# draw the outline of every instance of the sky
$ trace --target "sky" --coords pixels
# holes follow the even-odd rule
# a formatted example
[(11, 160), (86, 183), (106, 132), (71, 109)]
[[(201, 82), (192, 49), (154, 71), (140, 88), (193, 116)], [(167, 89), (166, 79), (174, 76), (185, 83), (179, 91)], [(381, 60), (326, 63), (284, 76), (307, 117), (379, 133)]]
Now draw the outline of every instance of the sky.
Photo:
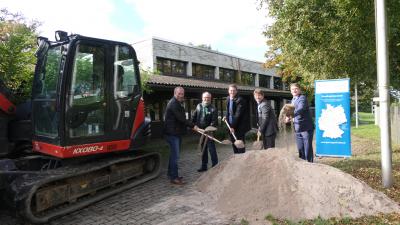
[(247, 59), (263, 62), (265, 61), (264, 54), (267, 50), (266, 39), (262, 34), (266, 24), (270, 24), (272, 20), (266, 16), (266, 9), (258, 10), (257, 0), (79, 0), (67, 0), (63, 1), (55, 0), (0, 0), (0, 8), (6, 8), (13, 13), (22, 13), (27, 19), (43, 22), (39, 29), (40, 35), (54, 40), (54, 30), (62, 30), (72, 33), (124, 42), (133, 43), (153, 37), (157, 37), (181, 43), (198, 45), (202, 44), (209, 45), (215, 50)]

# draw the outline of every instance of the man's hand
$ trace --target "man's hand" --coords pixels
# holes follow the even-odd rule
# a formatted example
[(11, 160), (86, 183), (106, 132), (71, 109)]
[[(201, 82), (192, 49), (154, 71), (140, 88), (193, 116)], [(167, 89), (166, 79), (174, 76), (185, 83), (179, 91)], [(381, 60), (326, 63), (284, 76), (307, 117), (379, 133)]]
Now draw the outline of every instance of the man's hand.
[(230, 130), (233, 134), (235, 132), (234, 128), (230, 128)]
[(198, 131), (199, 129), (199, 128), (196, 124), (193, 128), (194, 131)]
[(257, 136), (262, 136), (260, 130), (257, 131)]
[(291, 121), (291, 118), (289, 117), (285, 117), (285, 121), (283, 122), (288, 123), (292, 122)]
[(226, 117), (224, 116), (222, 119), (222, 121), (226, 121)]

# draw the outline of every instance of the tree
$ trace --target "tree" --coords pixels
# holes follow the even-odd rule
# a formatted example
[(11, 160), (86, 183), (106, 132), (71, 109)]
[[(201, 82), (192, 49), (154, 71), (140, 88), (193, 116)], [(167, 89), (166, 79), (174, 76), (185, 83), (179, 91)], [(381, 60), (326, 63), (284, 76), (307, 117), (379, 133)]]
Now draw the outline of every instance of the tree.
[(149, 94), (153, 92), (153, 91), (149, 85), (148, 84), (149, 81), (152, 76), (160, 75), (161, 73), (158, 71), (153, 71), (152, 69), (148, 67), (149, 68), (140, 68), (140, 74), (141, 84), (141, 88), (143, 92)]
[[(311, 87), (315, 79), (351, 78), (352, 86), (356, 82), (361, 85), (367, 87), (368, 93), (364, 93), (370, 96), (376, 87), (376, 64), (374, 0), (313, 0), (309, 1), (297, 0), (259, 0), (260, 5), (267, 4), (268, 15), (276, 19), (273, 25), (266, 27), (265, 34), (268, 39), (269, 49), (266, 54), (267, 59), (266, 67), (274, 67), (279, 64), (278, 70), (284, 81), (289, 82), (301, 80), (304, 86)], [(392, 40), (399, 40), (400, 34), (400, 26), (398, 22), (400, 18), (400, 5), (393, 0), (389, 0), (388, 6), (389, 36), (390, 67), (391, 85), (395, 88), (400, 87), (400, 82), (398, 74), (400, 69), (400, 54), (399, 43)]]
[(34, 21), (28, 22), (26, 18), (19, 14), (10, 13), (7, 9), (1, 9), (0, 12), (0, 78), (4, 83), (14, 94), (17, 101), (22, 101), (23, 99), (27, 99), (31, 92), (31, 87), (36, 59), (35, 59), (34, 54), (36, 47), (37, 28), (40, 26), (40, 22)]

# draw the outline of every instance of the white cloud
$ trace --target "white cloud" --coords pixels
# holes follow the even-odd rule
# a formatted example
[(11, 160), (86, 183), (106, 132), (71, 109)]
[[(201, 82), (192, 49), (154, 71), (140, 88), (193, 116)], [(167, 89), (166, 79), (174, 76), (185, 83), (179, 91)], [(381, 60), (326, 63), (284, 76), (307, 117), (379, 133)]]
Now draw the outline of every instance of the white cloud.
[(127, 14), (123, 20), (128, 21), (130, 27), (143, 27), (143, 30), (124, 30), (112, 23), (112, 16), (119, 11), (114, 0), (74, 0), (64, 1), (48, 0), (0, 0), (0, 8), (6, 7), (12, 12), (20, 12), (28, 18), (42, 21), (43, 25), (39, 28), (43, 35), (53, 39), (55, 30), (63, 30), (84, 35), (122, 41), (130, 43), (151, 36), (155, 36), (183, 43), (208, 44), (214, 49), (230, 54), (234, 54), (240, 57), (264, 61), (264, 53), (267, 48), (262, 32), (266, 23), (271, 21), (265, 17), (266, 13), (265, 9), (258, 12), (256, 0), (238, 0), (234, 1), (224, 0), (124, 0), (127, 4), (132, 6), (132, 11), (137, 13), (134, 18), (141, 18), (141, 22), (135, 20)]
[[(145, 0), (125, 0), (132, 4), (143, 20), (145, 24), (144, 33), (149, 36), (157, 36), (185, 43), (191, 42), (195, 44), (211, 44), (212, 47), (222, 51), (226, 48), (246, 49), (249, 48), (262, 48), (266, 49), (265, 39), (262, 33), (264, 26), (270, 20), (265, 17), (266, 13), (265, 9), (260, 11), (257, 10), (257, 5), (255, 0), (239, 0), (235, 1), (225, 0), (204, 0), (200, 1), (196, 0)], [(242, 57), (249, 57), (252, 59), (263, 60), (264, 51), (260, 51), (257, 55), (238, 55)]]
[(54, 39), (54, 31), (59, 30), (63, 30), (69, 33), (75, 33), (83, 35), (125, 41), (130, 41), (135, 35), (131, 32), (117, 29), (110, 21), (111, 15), (116, 9), (110, 0), (75, 0), (63, 1), (41, 0), (32, 1), (30, 0), (1, 0), (0, 7), (5, 7), (11, 12), (17, 12), (21, 13), (26, 17), (30, 19), (35, 19), (43, 23), (39, 30), (42, 36), (45, 36)]

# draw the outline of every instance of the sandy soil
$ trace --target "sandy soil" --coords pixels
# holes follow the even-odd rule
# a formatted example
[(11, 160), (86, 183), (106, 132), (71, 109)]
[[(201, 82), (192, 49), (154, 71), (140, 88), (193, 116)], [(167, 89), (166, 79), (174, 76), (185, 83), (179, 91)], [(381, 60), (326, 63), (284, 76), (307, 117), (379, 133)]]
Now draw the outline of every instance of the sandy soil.
[(400, 212), (400, 208), (398, 204), (390, 199), (382, 193), (372, 189), (365, 183), (335, 168), (323, 164), (306, 162), (297, 158), (292, 148), (257, 151), (250, 151), (240, 155), (234, 155), (200, 177), (196, 184), (197, 189), (212, 199), (208, 203), (215, 206), (216, 210), (230, 218), (240, 219), (245, 218), (253, 224), (262, 224), (266, 215), (270, 214), (278, 218), (295, 220), (315, 218), (319, 216), (323, 218), (338, 217), (359, 217), (365, 215), (373, 215), (379, 213)]

